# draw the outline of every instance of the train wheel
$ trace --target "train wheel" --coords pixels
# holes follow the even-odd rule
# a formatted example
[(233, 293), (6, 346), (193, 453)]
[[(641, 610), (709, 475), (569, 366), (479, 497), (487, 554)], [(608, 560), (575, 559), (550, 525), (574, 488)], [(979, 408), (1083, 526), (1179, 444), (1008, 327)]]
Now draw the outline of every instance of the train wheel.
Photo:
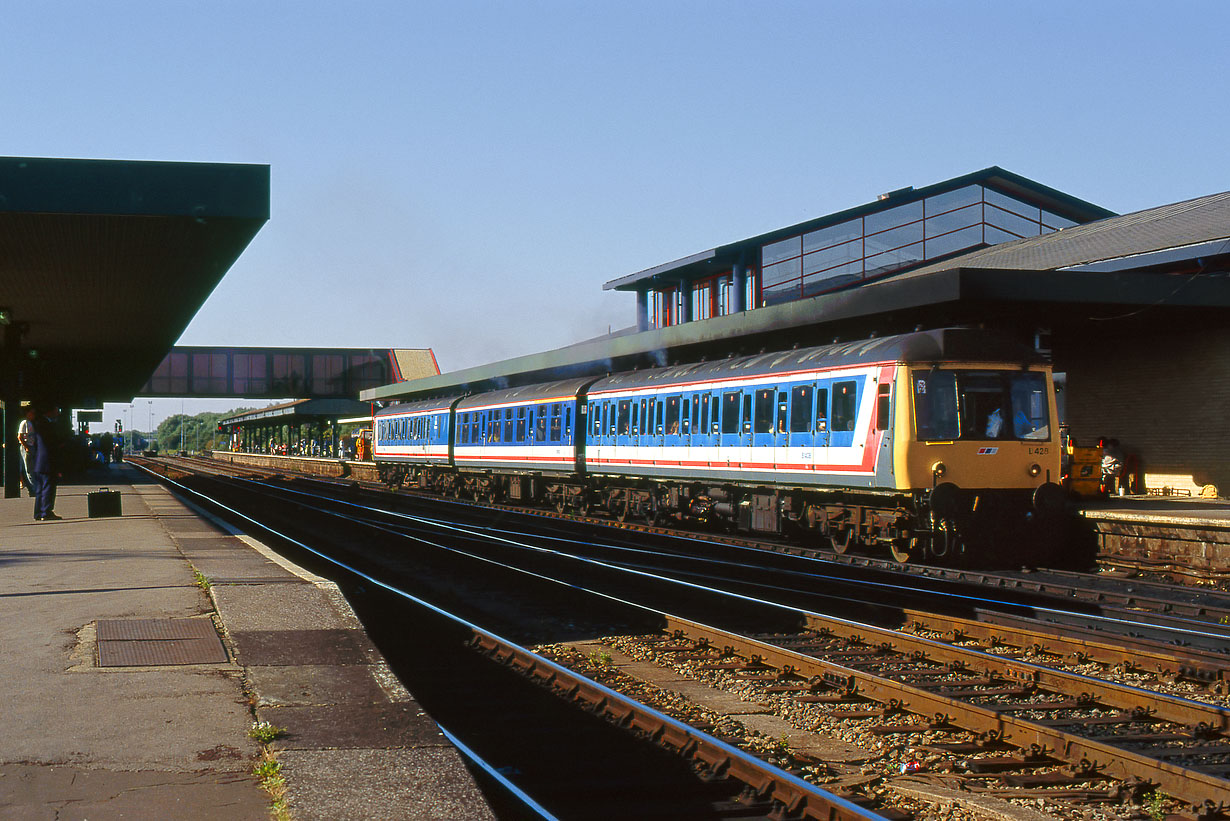
[(902, 564), (906, 564), (917, 558), (922, 552), (919, 538), (916, 536), (908, 537), (896, 538), (890, 541), (889, 546), (891, 555), (894, 560)]
[(847, 527), (839, 530), (835, 530), (831, 533), (830, 538), (834, 551), (840, 555), (846, 554), (856, 543), (854, 527)]

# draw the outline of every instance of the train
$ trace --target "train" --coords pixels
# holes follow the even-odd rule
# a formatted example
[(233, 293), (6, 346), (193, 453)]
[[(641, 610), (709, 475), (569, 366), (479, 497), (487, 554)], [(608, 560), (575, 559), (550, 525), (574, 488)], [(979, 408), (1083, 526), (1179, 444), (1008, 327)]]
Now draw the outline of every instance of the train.
[(1006, 337), (974, 328), (949, 328), (557, 381), (399, 403), (373, 414), (373, 456), (382, 480), (391, 486), (409, 486), (461, 498), (542, 506), (580, 515), (603, 511), (617, 519), (705, 526), (753, 534), (788, 536), (838, 551), (886, 548), (898, 562), (1007, 554), (1051, 537), (1067, 501), (1059, 485), (1061, 452), (1051, 367), (1038, 353)]

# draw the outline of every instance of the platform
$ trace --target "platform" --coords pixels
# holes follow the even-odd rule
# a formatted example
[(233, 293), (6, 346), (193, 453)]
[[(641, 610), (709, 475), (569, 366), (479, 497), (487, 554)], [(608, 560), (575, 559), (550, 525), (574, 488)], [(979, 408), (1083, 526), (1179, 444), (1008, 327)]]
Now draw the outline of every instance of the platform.
[[(211, 521), (129, 466), (114, 467), (90, 484), (61, 486), (55, 509), (63, 520), (35, 522), (32, 498), (0, 499), (0, 643), (6, 653), (0, 669), (0, 817), (7, 819), (189, 818), (269, 819), (271, 801), (252, 774), (259, 745), (246, 734), (255, 717), (288, 730), (275, 744), (288, 786), (289, 807), (296, 820), (348, 818), (489, 818), (494, 817), (457, 752), (390, 672), (335, 586), (279, 558), (257, 542)], [(122, 492), (123, 517), (88, 519), (86, 494), (100, 485)]]
[(1080, 515), (1093, 526), (1098, 538), (1098, 553), (1104, 557), (1119, 557), (1163, 570), (1172, 569), (1218, 575), (1230, 570), (1230, 503), (1224, 500), (1180, 497), (1135, 496), (1085, 500), (1080, 505)]

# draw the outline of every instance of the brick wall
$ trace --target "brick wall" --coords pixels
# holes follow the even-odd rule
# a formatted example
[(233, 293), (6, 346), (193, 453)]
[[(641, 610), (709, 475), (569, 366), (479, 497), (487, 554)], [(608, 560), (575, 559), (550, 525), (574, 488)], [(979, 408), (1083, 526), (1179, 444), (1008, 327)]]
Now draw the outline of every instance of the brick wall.
[(1216, 484), (1221, 495), (1230, 494), (1230, 328), (1200, 327), (1198, 323), (1187, 327), (1140, 327), (1099, 333), (1099, 338), (1067, 336), (1055, 337), (1055, 370), (1067, 372), (1066, 419), (1078, 444), (1093, 445), (1099, 437), (1118, 438), (1126, 454), (1137, 454), (1145, 473), (1192, 474), (1196, 485)]

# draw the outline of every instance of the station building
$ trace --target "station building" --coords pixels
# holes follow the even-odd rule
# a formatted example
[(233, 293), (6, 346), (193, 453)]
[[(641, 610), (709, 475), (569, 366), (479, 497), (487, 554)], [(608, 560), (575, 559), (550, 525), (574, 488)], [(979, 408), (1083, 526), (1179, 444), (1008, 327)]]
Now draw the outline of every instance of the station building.
[(1061, 420), (1081, 445), (1117, 437), (1149, 489), (1197, 493), (1211, 485), (1230, 492), (1230, 438), (1220, 433), (1230, 395), (1230, 191), (1123, 215), (995, 167), (921, 188), (905, 188), (885, 194), (867, 204), (709, 249), (607, 282), (604, 288), (635, 293), (635, 325), (623, 331), (555, 350), (361, 392), (362, 399), (387, 402), (712, 358), (956, 325), (984, 326), (1016, 337), (1052, 359), (1061, 388)]

